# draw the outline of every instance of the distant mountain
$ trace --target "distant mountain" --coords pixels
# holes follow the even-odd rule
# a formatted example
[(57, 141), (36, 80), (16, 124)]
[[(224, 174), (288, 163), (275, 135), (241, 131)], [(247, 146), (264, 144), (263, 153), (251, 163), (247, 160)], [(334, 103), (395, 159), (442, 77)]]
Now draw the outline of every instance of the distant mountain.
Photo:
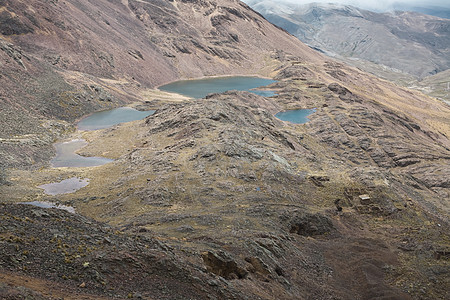
[(271, 22), (285, 29), (313, 48), (332, 56), (339, 55), (348, 58), (355, 58), (362, 59), (421, 78), (438, 73), (450, 68), (450, 20), (443, 19), (414, 12), (403, 12), (377, 13), (350, 6), (337, 4), (320, 4), (316, 3), (301, 5), (283, 2), (276, 2), (275, 1), (249, 1), (250, 5), (264, 16)]
[(412, 82), (410, 86), (412, 88), (420, 90), (429, 95), (442, 100), (450, 105), (450, 69), (445, 71), (444, 71), (432, 76), (427, 77), (422, 80), (416, 82)]
[(395, 10), (406, 11), (412, 11), (421, 13), (425, 14), (442, 18), (450, 19), (450, 8), (443, 7), (439, 6), (429, 6), (425, 7), (421, 6), (413, 6), (405, 4), (395, 4), (394, 7)]

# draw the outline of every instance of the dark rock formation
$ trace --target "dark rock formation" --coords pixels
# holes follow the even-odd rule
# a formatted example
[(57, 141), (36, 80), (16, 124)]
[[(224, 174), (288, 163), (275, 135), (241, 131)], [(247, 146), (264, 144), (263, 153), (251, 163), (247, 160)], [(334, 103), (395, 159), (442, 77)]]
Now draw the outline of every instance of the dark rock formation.
[[(193, 270), (187, 271), (184, 259), (175, 255), (162, 243), (152, 238), (125, 234), (113, 228), (89, 219), (57, 209), (46, 210), (26, 205), (9, 205), (1, 204), (0, 209), (2, 216), (1, 230), (2, 236), (0, 240), (2, 254), (0, 258), (1, 270), (22, 270), (19, 274), (24, 281), (32, 280), (33, 274), (55, 284), (46, 288), (51, 293), (74, 297), (89, 294), (92, 299), (113, 293), (115, 295), (125, 299), (130, 293), (134, 294), (138, 293), (145, 297), (156, 297), (160, 299), (183, 299), (195, 297), (205, 297), (209, 295), (224, 296), (228, 292), (219, 293), (205, 283), (208, 279), (201, 272)], [(18, 299), (8, 295), (16, 293), (14, 285), (8, 287), (0, 286), (0, 298), (5, 299)], [(20, 293), (33, 295), (34, 299), (50, 299), (36, 292), (32, 292), (25, 288), (16, 288)], [(68, 287), (65, 291), (58, 291), (57, 287), (64, 285)], [(197, 274), (196, 280), (192, 275), (192, 271)], [(7, 232), (6, 228), (15, 228)]]
[(248, 272), (237, 265), (237, 264), (227, 253), (223, 252), (216, 253), (210, 252), (206, 252), (201, 255), (206, 266), (208, 271), (220, 276), (226, 279), (244, 279)]
[[(0, 13), (0, 32), (1, 34), (6, 36), (15, 35), (25, 34), (34, 32), (33, 28), (25, 23), (22, 22), (21, 18), (17, 16), (13, 16), (9, 11), (3, 11), (1, 12)], [(29, 20), (26, 21), (30, 22)]]
[(328, 217), (318, 214), (304, 214), (306, 215), (295, 216), (290, 219), (289, 224), (290, 228), (288, 232), (298, 234), (304, 236), (312, 236), (323, 235), (329, 233), (333, 230), (333, 225), (331, 221)]

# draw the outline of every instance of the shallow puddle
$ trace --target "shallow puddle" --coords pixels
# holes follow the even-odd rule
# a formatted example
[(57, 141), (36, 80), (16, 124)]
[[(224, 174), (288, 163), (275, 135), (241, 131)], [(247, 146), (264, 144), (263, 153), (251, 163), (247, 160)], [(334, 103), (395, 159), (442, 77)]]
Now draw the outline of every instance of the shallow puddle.
[(71, 213), (75, 213), (75, 209), (74, 208), (70, 206), (62, 205), (56, 203), (41, 201), (33, 201), (31, 202), (24, 202), (20, 203), (20, 204), (36, 206), (36, 207), (47, 208), (55, 208), (65, 210)]
[(44, 189), (44, 192), (49, 195), (55, 195), (72, 193), (88, 185), (90, 180), (86, 178), (82, 179), (78, 177), (74, 177), (72, 178), (66, 179), (59, 182), (51, 183), (38, 186), (38, 188)]
[(255, 77), (238, 76), (234, 77), (219, 77), (202, 79), (178, 81), (159, 87), (159, 90), (181, 94), (193, 98), (200, 99), (211, 93), (222, 93), (230, 90), (247, 91), (263, 96), (268, 97), (272, 96), (276, 93), (272, 91), (259, 90), (256, 88), (268, 85), (275, 82), (274, 80)]
[(85, 140), (81, 139), (77, 139), (67, 142), (57, 143), (55, 144), (56, 152), (56, 156), (51, 161), (51, 165), (54, 167), (89, 167), (98, 166), (114, 161), (108, 158), (98, 157), (88, 157), (80, 156), (74, 152), (82, 148), (88, 144)]

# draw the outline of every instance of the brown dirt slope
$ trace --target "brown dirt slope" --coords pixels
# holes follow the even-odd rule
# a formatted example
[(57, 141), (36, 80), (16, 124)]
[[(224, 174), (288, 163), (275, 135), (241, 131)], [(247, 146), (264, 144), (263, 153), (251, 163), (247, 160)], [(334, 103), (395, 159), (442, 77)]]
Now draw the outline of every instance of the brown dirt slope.
[[(129, 235), (93, 220), (57, 209), (47, 210), (25, 205), (8, 205), (0, 204), (0, 210), (2, 216), (0, 242), (2, 250), (0, 261), (3, 270), (0, 274), (0, 299), (53, 299), (58, 295), (68, 299), (97, 299), (114, 297), (122, 299), (136, 297), (148, 299), (206, 299), (207, 295), (230, 298), (230, 294), (224, 289), (222, 294), (203, 282), (207, 279), (200, 269), (192, 268), (186, 258), (179, 257), (166, 245), (155, 239), (150, 239), (141, 235)], [(6, 233), (4, 228), (16, 228)], [(17, 281), (20, 277), (24, 281)]]

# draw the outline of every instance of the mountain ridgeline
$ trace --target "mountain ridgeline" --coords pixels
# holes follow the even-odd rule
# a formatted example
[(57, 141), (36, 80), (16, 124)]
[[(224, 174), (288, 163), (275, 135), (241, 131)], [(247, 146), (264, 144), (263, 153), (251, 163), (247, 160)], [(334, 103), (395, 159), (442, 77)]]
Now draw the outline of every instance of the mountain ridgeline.
[(304, 42), (315, 48), (331, 54), (367, 60), (421, 78), (438, 73), (450, 68), (450, 20), (412, 12), (377, 13), (350, 6), (334, 4), (320, 4), (316, 3), (300, 5), (285, 2), (261, 1), (249, 1), (253, 8), (260, 12), (270, 21), (287, 30)]
[[(234, 0), (0, 0), (0, 299), (261, 299), (448, 299), (449, 258), (450, 126), (448, 105), (414, 90), (408, 90), (318, 53), (241, 2)], [(268, 87), (276, 93), (270, 97), (236, 91), (209, 94), (203, 99), (194, 99), (156, 89), (162, 84), (177, 80), (219, 75), (256, 75), (277, 80)], [(155, 112), (144, 119), (90, 132), (75, 128), (78, 120), (91, 112), (126, 105)], [(436, 40), (414, 34), (419, 50), (433, 62), (416, 67), (421, 75), (446, 68), (445, 43), (438, 35), (446, 33), (445, 24), (417, 15), (406, 15), (436, 33)], [(94, 167), (50, 167), (55, 142), (77, 141), (88, 145), (75, 152), (80, 156), (109, 158), (111, 162)], [(81, 189), (62, 194), (45, 194), (41, 186), (66, 180), (83, 182)], [(279, 120), (275, 115), (282, 110), (312, 109), (306, 124), (295, 124)], [(393, 16), (371, 14), (350, 9), (346, 13), (360, 20), (382, 18), (389, 25)], [(23, 202), (60, 204), (74, 208), (75, 214), (61, 209), (30, 206)], [(397, 22), (395, 38), (407, 34)], [(326, 17), (312, 12), (309, 16), (320, 23)], [(426, 44), (437, 43), (441, 50), (432, 52)]]

